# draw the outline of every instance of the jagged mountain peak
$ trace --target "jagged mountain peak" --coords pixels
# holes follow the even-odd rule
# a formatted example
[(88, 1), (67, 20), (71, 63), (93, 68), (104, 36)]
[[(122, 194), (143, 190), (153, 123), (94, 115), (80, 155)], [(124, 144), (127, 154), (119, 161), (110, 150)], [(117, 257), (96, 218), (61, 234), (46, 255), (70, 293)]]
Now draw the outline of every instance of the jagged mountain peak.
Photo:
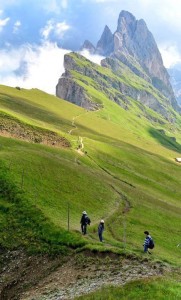
[(81, 45), (81, 50), (86, 49), (91, 53), (91, 54), (95, 52), (95, 50), (96, 50), (94, 46), (89, 40), (85, 40), (82, 46)]
[[(96, 52), (107, 57), (113, 57), (119, 60), (125, 64), (136, 74), (149, 81), (170, 100), (174, 109), (179, 110), (170, 82), (169, 75), (165, 67), (164, 67), (162, 58), (154, 38), (143, 19), (137, 20), (134, 15), (127, 11), (122, 10), (119, 15), (117, 29), (113, 35), (108, 30), (104, 30), (100, 40), (97, 45)], [(142, 70), (146, 73), (147, 77), (140, 69), (140, 65)]]
[(110, 54), (113, 50), (113, 35), (111, 31), (107, 25), (106, 25), (100, 39), (97, 44), (96, 51), (98, 53), (101, 55), (106, 56)]
[(130, 19), (135, 20), (136, 20), (135, 16), (130, 12), (125, 10), (122, 10), (119, 15), (118, 21), (122, 18)]
[[(122, 11), (120, 12), (118, 20), (117, 30), (113, 34), (107, 25), (105, 26), (100, 39), (95, 47), (87, 40), (82, 47), (88, 49), (92, 53), (99, 54), (106, 57), (110, 57), (119, 61), (125, 65), (135, 74), (153, 85), (167, 100), (175, 110), (180, 111), (180, 109), (176, 101), (169, 78), (168, 72), (164, 66), (162, 58), (154, 38), (143, 19), (137, 20), (134, 15), (127, 11)], [(88, 75), (88, 70), (85, 71)]]
[(109, 25), (105, 25), (104, 30), (105, 35), (107, 33), (113, 34), (112, 33), (109, 27), (107, 26)]
[(123, 32), (123, 33), (129, 29), (131, 32), (135, 30), (136, 24), (136, 19), (130, 12), (126, 11), (122, 10), (124, 11), (121, 11), (119, 15), (117, 28), (117, 32)]

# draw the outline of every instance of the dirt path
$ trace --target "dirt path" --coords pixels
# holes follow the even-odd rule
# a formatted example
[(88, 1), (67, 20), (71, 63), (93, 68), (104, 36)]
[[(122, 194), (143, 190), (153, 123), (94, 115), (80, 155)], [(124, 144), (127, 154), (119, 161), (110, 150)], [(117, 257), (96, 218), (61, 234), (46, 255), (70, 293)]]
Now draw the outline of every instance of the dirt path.
[(67, 132), (70, 134), (72, 134), (72, 132), (77, 129), (77, 126), (75, 124), (75, 119), (79, 117), (79, 115), (75, 117), (73, 117), (71, 125), (75, 128), (73, 128)]
[[(84, 150), (83, 138), (79, 136), (78, 142), (78, 146), (77, 151), (80, 155), (84, 155), (83, 148)], [(75, 120), (83, 115), (87, 114), (89, 112), (84, 112), (86, 113), (78, 115), (74, 117), (73, 116), (72, 122), (72, 126), (75, 128), (73, 128), (67, 132), (70, 134), (72, 134), (72, 132), (78, 129), (77, 125), (75, 124)]]
[(84, 149), (83, 138), (81, 137), (79, 137), (78, 145), (79, 144), (77, 151), (80, 155), (84, 155), (85, 154), (83, 150)]

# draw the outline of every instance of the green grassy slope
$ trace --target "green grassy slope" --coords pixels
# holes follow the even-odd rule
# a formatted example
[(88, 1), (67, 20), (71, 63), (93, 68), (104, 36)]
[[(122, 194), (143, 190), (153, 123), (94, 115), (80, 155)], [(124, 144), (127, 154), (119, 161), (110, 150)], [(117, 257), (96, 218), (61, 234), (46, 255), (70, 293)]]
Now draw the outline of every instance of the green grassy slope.
[(112, 300), (121, 299), (125, 300), (129, 299), (132, 300), (137, 299), (142, 300), (149, 299), (166, 300), (164, 299), (171, 300), (176, 300), (181, 298), (181, 284), (172, 278), (166, 279), (155, 278), (151, 280), (149, 279), (140, 281), (132, 282), (127, 284), (123, 287), (107, 287), (95, 293), (89, 295), (85, 295), (77, 298), (76, 299), (82, 300), (80, 299), (93, 300)]
[[(130, 252), (141, 254), (144, 229), (150, 230), (155, 239), (156, 245), (154, 257), (160, 259), (180, 264), (180, 248), (176, 246), (180, 241), (181, 192), (180, 187), (181, 169), (174, 159), (180, 156), (181, 151), (180, 116), (175, 124), (157, 122), (152, 118), (150, 122), (144, 115), (150, 113), (144, 107), (144, 114), (142, 108), (134, 101), (130, 110), (126, 111), (115, 103), (109, 101), (105, 95), (98, 90), (99, 96), (104, 103), (104, 108), (96, 112), (89, 112), (65, 101), (37, 90), (19, 90), (0, 85), (0, 99), (1, 119), (3, 124), (3, 114), (28, 126), (36, 132), (42, 129), (54, 132), (68, 141), (71, 146), (66, 148), (56, 148), (37, 143), (30, 143), (7, 137), (7, 132), (0, 137), (0, 156), (3, 172), (7, 171), (13, 183), (20, 189), (26, 199), (27, 206), (22, 205), (21, 213), (26, 215), (28, 210), (31, 216), (29, 224), (35, 247), (46, 250), (49, 243), (48, 252), (56, 239), (55, 236), (63, 231), (66, 236), (68, 205), (70, 209), (70, 238), (65, 237), (63, 245), (73, 245), (78, 247), (88, 243), (98, 247), (97, 226), (100, 218), (104, 218), (106, 226), (105, 236), (106, 246), (121, 249), (126, 248)], [(17, 219), (13, 224), (10, 231), (13, 235), (21, 223), (19, 236), (9, 244), (8, 229), (5, 236), (1, 230), (0, 238), (1, 244), (7, 247), (16, 247), (22, 244), (29, 249), (31, 245), (29, 232), (25, 240), (26, 230), (18, 216), (18, 206), (13, 202), (13, 210), (6, 208), (12, 205), (5, 193), (1, 197), (0, 215), (2, 228), (6, 227), (8, 218)], [(92, 221), (88, 237), (82, 240), (80, 233), (80, 218), (82, 210), (87, 210)], [(34, 233), (38, 230), (31, 226), (36, 210), (45, 219), (44, 223), (40, 221), (42, 227), (35, 236)], [(77, 147), (81, 146), (81, 138), (83, 142), (85, 155), (77, 151)], [(42, 233), (47, 231), (49, 223), (52, 230), (42, 237)], [(58, 238), (58, 245), (61, 246), (61, 233)], [(54, 231), (54, 241), (49, 241)], [(156, 119), (163, 119), (158, 115)], [(176, 142), (172, 137), (176, 137)], [(53, 247), (59, 249), (57, 245)]]

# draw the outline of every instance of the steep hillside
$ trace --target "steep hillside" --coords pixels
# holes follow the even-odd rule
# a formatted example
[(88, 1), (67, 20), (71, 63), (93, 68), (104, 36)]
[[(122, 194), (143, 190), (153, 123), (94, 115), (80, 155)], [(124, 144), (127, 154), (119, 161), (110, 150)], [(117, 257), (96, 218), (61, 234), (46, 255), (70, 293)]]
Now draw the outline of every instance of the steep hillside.
[[(56, 89), (56, 95), (59, 97), (76, 104), (89, 110), (95, 110), (104, 107), (104, 103), (107, 99), (115, 102), (126, 110), (131, 109), (134, 105), (134, 101), (140, 109), (140, 105), (145, 110), (142, 104), (151, 109), (169, 121), (173, 123), (177, 114), (174, 110), (167, 98), (149, 83), (142, 78), (136, 75), (124, 64), (117, 60), (109, 58), (104, 59), (102, 62), (103, 67), (97, 65), (89, 61), (79, 54), (75, 53), (72, 53), (65, 55), (64, 60), (65, 72), (59, 80)], [(148, 114), (148, 118), (151, 118), (151, 114)]]
[[(142, 252), (143, 231), (148, 228), (154, 237), (156, 245), (152, 259), (165, 261), (180, 266), (180, 250), (177, 246), (180, 242), (181, 191), (180, 186), (181, 169), (179, 164), (175, 162), (175, 157), (181, 156), (181, 120), (179, 115), (171, 109), (167, 112), (176, 119), (172, 122), (134, 100), (127, 104), (128, 110), (109, 99), (106, 94), (107, 84), (100, 92), (97, 88), (99, 82), (71, 69), (70, 74), (79, 85), (83, 87), (93, 102), (97, 102), (99, 108), (94, 111), (89, 111), (59, 98), (47, 94), (38, 90), (26, 90), (0, 86), (0, 171), (0, 222), (1, 226), (0, 241), (2, 252), (23, 250), (27, 253), (36, 253), (53, 255), (71, 253), (87, 249), (93, 253), (100, 251), (110, 251), (136, 258), (144, 259)], [(26, 269), (22, 270), (21, 276), (14, 285), (2, 262), (2, 268), (5, 280), (1, 284), (3, 296), (8, 290), (17, 293), (16, 286), (23, 285)], [(83, 210), (87, 211), (92, 221), (87, 236), (83, 237), (80, 232), (80, 218)], [(97, 235), (97, 226), (101, 218), (104, 218), (106, 229), (104, 235), (105, 243), (100, 245)], [(31, 279), (35, 284), (49, 272), (54, 265), (46, 263), (49, 269), (45, 272), (45, 265), (39, 260), (39, 274), (36, 279)], [(86, 63), (92, 64), (76, 54), (70, 54), (71, 59), (78, 64), (80, 57), (83, 70)], [(24, 258), (24, 264), (28, 266), (28, 257), (26, 263)], [(7, 256), (8, 263), (12, 260)]]

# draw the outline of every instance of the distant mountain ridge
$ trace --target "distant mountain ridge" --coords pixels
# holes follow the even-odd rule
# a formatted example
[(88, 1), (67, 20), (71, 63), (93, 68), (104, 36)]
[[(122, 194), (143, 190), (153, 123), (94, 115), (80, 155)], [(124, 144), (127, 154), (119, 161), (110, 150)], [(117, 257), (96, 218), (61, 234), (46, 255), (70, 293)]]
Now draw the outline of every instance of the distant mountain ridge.
[[(162, 58), (156, 43), (152, 34), (148, 29), (144, 19), (138, 20), (129, 12), (122, 10), (119, 16), (118, 22), (117, 29), (113, 35), (111, 31), (107, 25), (105, 27), (101, 37), (97, 44), (96, 48), (89, 42), (92, 46), (91, 53), (96, 53), (108, 57), (112, 57), (118, 59), (125, 64), (136, 74), (141, 77), (150, 82), (159, 90), (163, 93), (163, 95), (170, 99), (172, 105), (175, 110), (179, 110), (172, 88), (169, 78), (169, 75), (165, 67), (164, 67)], [(87, 45), (88, 40), (83, 44), (82, 48), (90, 49)], [(93, 52), (93, 46), (96, 49)], [(140, 70), (140, 66), (144, 71)]]
[[(98, 109), (100, 100), (92, 101), (94, 97), (90, 97), (88, 90), (83, 84), (93, 85), (97, 85), (96, 89), (105, 93), (110, 100), (114, 101), (126, 109), (129, 109), (130, 102), (130, 98), (140, 102), (162, 115), (168, 120), (174, 120), (173, 110), (180, 112), (181, 110), (175, 98), (169, 79), (169, 75), (163, 64), (162, 58), (152, 34), (148, 29), (144, 20), (137, 20), (130, 12), (122, 11), (119, 16), (117, 30), (113, 35), (108, 26), (105, 26), (104, 30), (100, 39), (95, 47), (90, 41), (86, 40), (81, 49), (87, 49), (90, 53), (104, 55), (106, 58), (101, 61), (102, 69), (98, 68), (98, 65), (86, 61), (82, 55), (65, 55), (64, 60), (65, 73), (60, 78), (56, 88), (56, 95), (59, 97), (74, 103), (87, 109)], [(88, 84), (88, 77), (91, 78), (91, 83)]]
[(177, 67), (177, 65), (173, 67), (168, 69), (169, 74), (170, 76), (170, 80), (176, 97), (177, 101), (181, 107), (181, 66), (178, 65)]

